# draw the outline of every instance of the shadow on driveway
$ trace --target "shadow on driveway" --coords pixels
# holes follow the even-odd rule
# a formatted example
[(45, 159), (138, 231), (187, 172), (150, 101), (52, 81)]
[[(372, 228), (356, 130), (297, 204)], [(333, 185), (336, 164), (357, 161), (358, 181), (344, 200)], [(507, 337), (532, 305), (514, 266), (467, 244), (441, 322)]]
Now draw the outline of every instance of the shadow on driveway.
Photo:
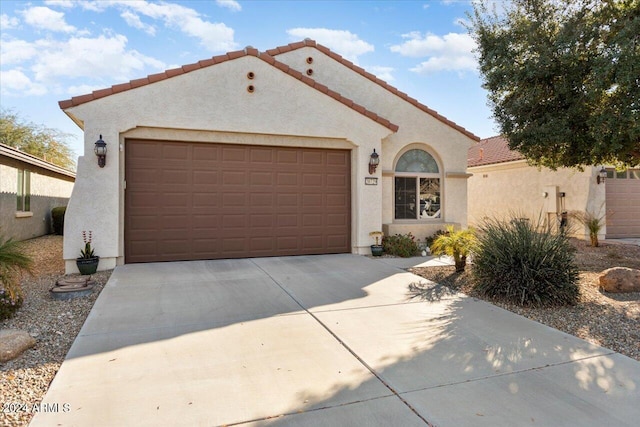
[(438, 426), (527, 425), (635, 425), (640, 414), (640, 363), (491, 305), (455, 293), (430, 302), (410, 300), (409, 284), (425, 280), (380, 261), (353, 255), (312, 256), (127, 265), (116, 269), (100, 296), (46, 396), (45, 403), (70, 403), (71, 411), (37, 414), (31, 425), (236, 425), (424, 425), (428, 422)]

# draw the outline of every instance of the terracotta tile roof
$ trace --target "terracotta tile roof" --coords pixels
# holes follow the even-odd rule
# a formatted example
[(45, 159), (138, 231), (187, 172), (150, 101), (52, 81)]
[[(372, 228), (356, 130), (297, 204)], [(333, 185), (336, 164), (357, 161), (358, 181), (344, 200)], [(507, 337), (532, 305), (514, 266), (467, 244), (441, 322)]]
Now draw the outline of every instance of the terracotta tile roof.
[(501, 136), (492, 137), (480, 140), (477, 144), (473, 145), (468, 151), (468, 167), (471, 167), (485, 165), (515, 161), (524, 159), (524, 156), (518, 152), (509, 149), (507, 140)]
[(441, 115), (434, 110), (422, 104), (415, 99), (410, 97), (406, 94), (358, 66), (347, 60), (338, 54), (310, 39), (305, 39), (304, 41), (293, 43), (287, 45), (274, 48), (266, 51), (266, 53), (272, 56), (276, 56), (280, 54), (305, 47), (314, 47), (328, 56), (384, 88), (440, 121), (455, 129), (474, 140), (479, 141), (480, 138), (463, 127)]
[(90, 94), (73, 97), (67, 100), (59, 101), (59, 107), (63, 110), (118, 93), (157, 82), (193, 71), (245, 56), (254, 56), (262, 60), (332, 98), (363, 115), (395, 132), (400, 128), (388, 120), (346, 98), (285, 64), (278, 61), (269, 54), (248, 46), (242, 50), (231, 52), (194, 63), (185, 65), (179, 68), (167, 70), (163, 73), (153, 74), (141, 79), (132, 80), (128, 83), (118, 84), (108, 88), (94, 91)]

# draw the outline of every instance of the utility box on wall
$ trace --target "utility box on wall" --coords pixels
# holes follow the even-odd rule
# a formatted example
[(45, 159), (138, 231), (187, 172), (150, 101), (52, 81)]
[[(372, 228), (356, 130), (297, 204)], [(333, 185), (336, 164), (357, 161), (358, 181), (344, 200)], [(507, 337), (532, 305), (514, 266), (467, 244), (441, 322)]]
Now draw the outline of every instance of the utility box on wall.
[(547, 213), (558, 213), (558, 186), (552, 185), (544, 186), (543, 191), (546, 195), (545, 202), (545, 209)]

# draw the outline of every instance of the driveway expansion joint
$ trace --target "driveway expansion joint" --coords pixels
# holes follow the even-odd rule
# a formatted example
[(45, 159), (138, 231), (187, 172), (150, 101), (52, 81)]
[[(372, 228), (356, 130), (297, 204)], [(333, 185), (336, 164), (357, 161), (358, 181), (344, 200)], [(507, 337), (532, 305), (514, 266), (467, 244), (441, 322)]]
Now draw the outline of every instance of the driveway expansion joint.
[(259, 265), (251, 258), (251, 262), (266, 275), (291, 298), (321, 326), (344, 348), (377, 379), (394, 395), (418, 417), (428, 426), (433, 427), (433, 425), (426, 419), (389, 384), (370, 366), (343, 341), (323, 322), (312, 312), (299, 301), (281, 284), (272, 276)]

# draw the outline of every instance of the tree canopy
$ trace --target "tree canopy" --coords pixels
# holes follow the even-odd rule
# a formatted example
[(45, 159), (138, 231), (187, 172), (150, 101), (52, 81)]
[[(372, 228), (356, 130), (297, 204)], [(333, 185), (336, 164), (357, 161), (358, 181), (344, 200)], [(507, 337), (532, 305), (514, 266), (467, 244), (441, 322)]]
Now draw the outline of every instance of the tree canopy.
[(489, 91), (489, 103), (503, 135), (508, 139), (510, 148), (523, 154), (532, 164), (551, 167), (611, 164), (640, 165), (640, 0), (516, 0), (498, 4), (483, 0), (475, 5), (469, 29), (478, 46), (477, 51), (484, 88)]
[(4, 110), (0, 112), (0, 143), (16, 148), (22, 151), (69, 170), (75, 170), (75, 164), (74, 153), (66, 140), (71, 136), (58, 130), (23, 121), (17, 114)]

